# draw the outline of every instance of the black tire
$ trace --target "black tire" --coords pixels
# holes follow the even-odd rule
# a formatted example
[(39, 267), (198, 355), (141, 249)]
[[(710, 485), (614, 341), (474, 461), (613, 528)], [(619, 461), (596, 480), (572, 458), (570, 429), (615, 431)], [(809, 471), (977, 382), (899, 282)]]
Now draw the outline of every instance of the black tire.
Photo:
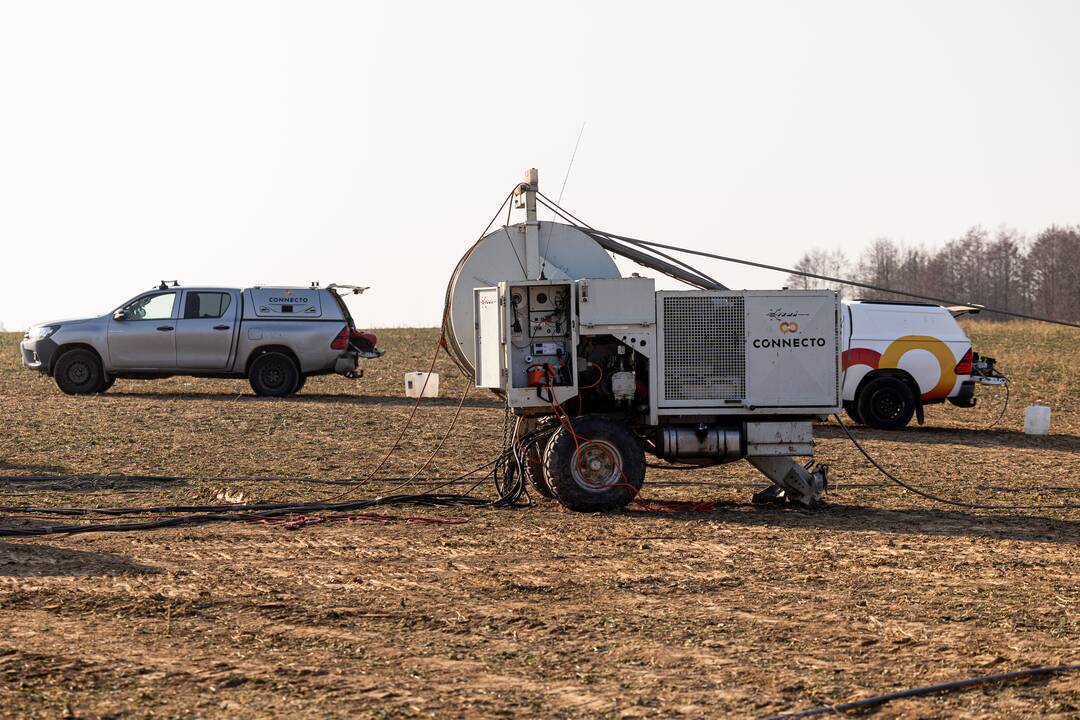
[(915, 397), (907, 383), (896, 377), (882, 376), (869, 380), (860, 391), (857, 400), (858, 413), (863, 423), (870, 427), (883, 430), (894, 430), (902, 428), (910, 422), (915, 411)]
[(849, 401), (845, 400), (843, 403), (843, 408), (851, 421), (856, 424), (862, 424), (862, 420), (858, 410), (857, 401)]
[(300, 375), (296, 385), (292, 391), (293, 394), (299, 393), (304, 386), (306, 381), (307, 377), (306, 375)]
[(645, 474), (645, 455), (641, 441), (623, 423), (601, 416), (576, 417), (572, 422), (574, 433), (562, 426), (547, 444), (544, 456), (544, 477), (559, 503), (574, 511), (591, 512), (613, 510), (623, 507), (635, 497), (643, 482)]
[(53, 371), (53, 376), (59, 388), (65, 393), (71, 395), (93, 394), (101, 391), (105, 383), (105, 377), (99, 357), (94, 352), (84, 349), (74, 349), (62, 354), (56, 362)]
[(102, 384), (98, 391), (99, 393), (103, 393), (109, 390), (114, 384), (116, 380), (115, 376), (105, 378)]
[(284, 397), (293, 392), (298, 383), (299, 371), (294, 361), (287, 355), (277, 352), (266, 352), (257, 357), (252, 363), (249, 372), (249, 381), (256, 395), (270, 397)]
[(543, 497), (551, 499), (555, 496), (545, 477), (543, 460), (547, 444), (550, 438), (546, 435), (529, 442), (523, 446), (523, 468), (525, 477), (531, 487), (537, 491)]

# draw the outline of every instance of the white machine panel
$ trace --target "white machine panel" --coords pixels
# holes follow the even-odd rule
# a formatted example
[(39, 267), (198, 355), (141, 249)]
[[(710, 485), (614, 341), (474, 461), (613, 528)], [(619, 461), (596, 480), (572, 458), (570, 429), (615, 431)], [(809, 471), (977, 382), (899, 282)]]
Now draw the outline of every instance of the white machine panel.
[(683, 412), (718, 414), (823, 414), (837, 411), (839, 404), (839, 307), (837, 295), (831, 291), (668, 291), (656, 293), (658, 341), (661, 345), (657, 365), (657, 403), (660, 413)]
[(651, 278), (633, 277), (614, 279), (585, 279), (578, 282), (578, 302), (580, 326), (585, 329), (600, 326), (651, 326), (656, 320), (655, 281)]
[(746, 318), (746, 390), (748, 404), (761, 408), (777, 408), (822, 407), (839, 410), (839, 308), (837, 295), (830, 291), (775, 291), (762, 293), (747, 293), (745, 304)]
[(502, 387), (503, 371), (503, 341), (500, 331), (501, 325), (500, 318), (499, 287), (479, 288), (474, 290), (474, 314), (476, 325), (475, 341), (476, 377), (476, 386), (480, 387), (498, 389)]

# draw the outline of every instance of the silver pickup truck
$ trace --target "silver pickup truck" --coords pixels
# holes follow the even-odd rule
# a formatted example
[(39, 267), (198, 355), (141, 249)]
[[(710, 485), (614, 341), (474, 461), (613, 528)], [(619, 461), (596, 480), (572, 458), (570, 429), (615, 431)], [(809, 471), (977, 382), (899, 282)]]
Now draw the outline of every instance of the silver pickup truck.
[(20, 345), (24, 366), (52, 376), (61, 390), (71, 395), (105, 392), (117, 378), (157, 378), (178, 375), (226, 378), (247, 377), (256, 395), (283, 396), (300, 391), (307, 376), (334, 373), (358, 378), (360, 357), (381, 357), (374, 335), (357, 331), (339, 292), (360, 293), (366, 288), (338, 285), (302, 287), (204, 288), (183, 288), (163, 282), (152, 290), (138, 295), (106, 315), (93, 318), (52, 322), (30, 327)]

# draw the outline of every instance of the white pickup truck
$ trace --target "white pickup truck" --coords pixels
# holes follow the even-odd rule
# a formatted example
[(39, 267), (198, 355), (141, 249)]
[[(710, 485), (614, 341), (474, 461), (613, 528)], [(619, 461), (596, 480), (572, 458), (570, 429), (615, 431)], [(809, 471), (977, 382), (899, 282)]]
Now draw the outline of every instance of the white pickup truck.
[(852, 420), (879, 429), (898, 429), (907, 425), (914, 415), (922, 424), (924, 405), (947, 401), (959, 407), (974, 407), (976, 384), (1004, 384), (1007, 379), (996, 370), (994, 358), (981, 357), (973, 351), (971, 342), (954, 317), (978, 310), (974, 308), (947, 308), (937, 305), (903, 302), (854, 300), (843, 302), (842, 309), (842, 398), (845, 411)]
[(151, 290), (138, 295), (112, 311), (99, 317), (43, 323), (29, 328), (20, 346), (24, 366), (52, 376), (61, 390), (71, 395), (105, 392), (117, 378), (157, 378), (178, 375), (231, 378), (247, 377), (256, 395), (285, 396), (299, 391), (308, 376), (335, 373), (358, 378), (360, 357), (381, 357), (374, 335), (357, 331), (339, 292), (360, 293), (367, 288), (339, 285), (301, 287), (183, 288), (163, 282)]

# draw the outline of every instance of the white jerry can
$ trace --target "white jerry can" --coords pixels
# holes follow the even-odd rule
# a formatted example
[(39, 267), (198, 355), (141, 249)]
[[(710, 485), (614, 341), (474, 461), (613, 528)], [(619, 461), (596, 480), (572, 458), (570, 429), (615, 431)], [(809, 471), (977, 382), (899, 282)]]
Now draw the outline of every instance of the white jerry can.
[(415, 371), (405, 373), (404, 377), (406, 397), (413, 398), (425, 397), (426, 398), (434, 398), (439, 396), (439, 374)]
[(1024, 431), (1026, 434), (1041, 435), (1045, 435), (1049, 433), (1051, 420), (1051, 410), (1049, 407), (1040, 405), (1031, 405), (1026, 408), (1024, 424)]

